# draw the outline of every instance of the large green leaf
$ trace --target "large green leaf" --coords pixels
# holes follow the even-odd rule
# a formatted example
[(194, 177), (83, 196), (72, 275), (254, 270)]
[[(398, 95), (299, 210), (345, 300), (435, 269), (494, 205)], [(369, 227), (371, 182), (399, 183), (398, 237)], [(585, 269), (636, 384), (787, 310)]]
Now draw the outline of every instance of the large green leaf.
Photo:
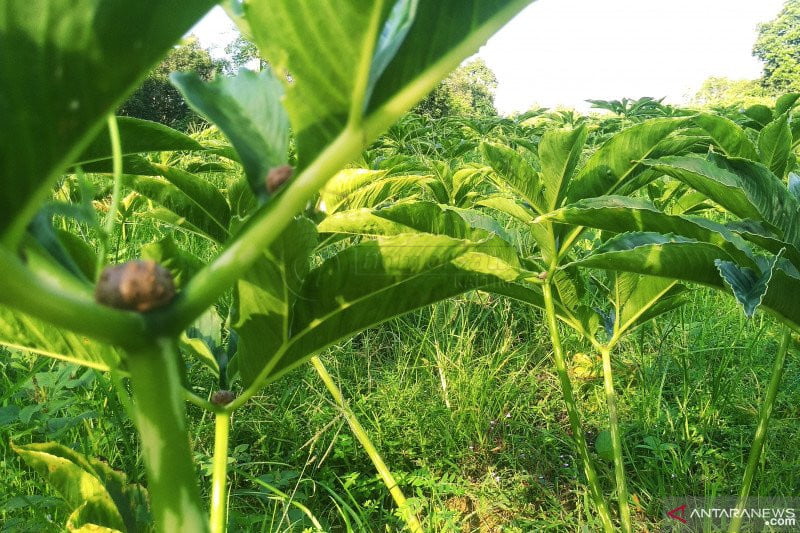
[[(579, 266), (638, 273), (699, 283), (728, 292), (728, 288), (715, 264), (717, 261), (732, 262), (730, 256), (722, 249), (714, 245), (680, 237), (643, 232), (622, 234), (609, 240), (590, 255), (573, 263)], [(792, 266), (778, 263), (761, 304), (782, 319), (795, 327), (800, 327), (800, 300), (791, 296), (800, 292), (800, 276)]]
[(541, 168), (541, 178), (544, 186), (545, 206), (545, 212), (551, 211), (560, 205), (563, 199), (581, 155), (588, 131), (584, 125), (573, 130), (548, 130), (542, 137), (538, 149)]
[(401, 15), (403, 5), (411, 5), (416, 12), (413, 22), (392, 60), (375, 83), (367, 108), (368, 115), (392, 108), (390, 101), (410, 105), (424, 97), (447, 72), (453, 69), (464, 59), (475, 53), (488, 38), (527, 5), (532, 0), (398, 0), (396, 4)]
[(744, 115), (751, 119), (752, 123), (747, 125), (759, 130), (771, 122), (774, 118), (772, 109), (762, 104), (757, 104), (752, 106), (751, 106), (744, 110)]
[(19, 446), (12, 445), (12, 449), (29, 465), (48, 480), (74, 510), (89, 501), (93, 502), (81, 518), (84, 523), (92, 523), (118, 530), (125, 530), (125, 525), (113, 499), (89, 462), (81, 455), (66, 447), (53, 443), (44, 443)]
[(542, 255), (545, 261), (549, 261), (556, 253), (555, 245), (555, 241), (550, 238), (552, 225), (549, 221), (539, 222), (534, 222), (537, 218), (535, 213), (530, 206), (524, 205), (517, 199), (502, 195), (491, 195), (477, 202), (476, 206), (486, 207), (493, 209), (510, 216), (527, 225), (531, 235), (539, 247)]
[[(488, 176), (491, 171), (491, 168), (481, 165), (467, 165), (452, 173), (450, 180), (449, 204), (462, 207), (471, 207), (475, 205), (477, 201), (486, 196), (486, 186), (490, 183)], [(435, 184), (441, 182), (433, 180), (426, 185), (433, 189)]]
[(0, 114), (3, 118), (3, 126), (0, 130), (0, 176), (4, 193), (0, 197), (0, 233), (5, 244), (13, 244), (20, 238), (29, 220), (48, 193), (48, 186), (88, 145), (100, 132), (103, 120), (146, 74), (148, 70), (215, 2), (211, 0), (185, 2), (178, 0), (145, 0), (137, 2), (120, 2), (112, 0), (4, 0), (0, 15)]
[(760, 222), (745, 219), (745, 220), (734, 221), (726, 224), (727, 228), (749, 241), (774, 254), (778, 254), (781, 250), (785, 250), (786, 257), (794, 264), (800, 266), (800, 250), (794, 245), (788, 243), (776, 237), (774, 233), (768, 229)]
[[(203, 146), (191, 137), (160, 123), (129, 117), (117, 117), (122, 154), (126, 155), (150, 152), (202, 150)], [(75, 165), (84, 165), (88, 163), (104, 160), (111, 160), (112, 152), (110, 137), (107, 131), (102, 130), (91, 142), (75, 161)]]
[(706, 159), (688, 156), (675, 156), (647, 162), (651, 167), (686, 183), (741, 218), (752, 219), (765, 222), (790, 244), (800, 243), (800, 226), (796, 222), (800, 207), (800, 202), (790, 194), (785, 184), (761, 164), (744, 159), (726, 158), (712, 154)]
[(610, 195), (581, 200), (547, 215), (548, 220), (595, 228), (616, 233), (643, 231), (674, 234), (718, 245), (740, 263), (756, 267), (752, 254), (743, 239), (723, 225), (703, 218), (675, 215), (668, 215), (658, 210), (646, 200), (622, 196)]
[(86, 500), (71, 513), (67, 519), (66, 530), (70, 533), (125, 533), (119, 529), (107, 527), (101, 524), (115, 523), (117, 519), (114, 513), (114, 509), (108, 506), (107, 498), (94, 496)]
[[(188, 189), (190, 194), (185, 192), (162, 177), (137, 176), (124, 175), (123, 180), (124, 185), (153, 201), (169, 211), (173, 215), (160, 216), (158, 212), (150, 212), (146, 215), (183, 227), (188, 222), (187, 227), (220, 243), (225, 241), (228, 236), (228, 227), (214, 217), (209, 215), (209, 211), (202, 201), (202, 196), (194, 195), (199, 191), (195, 187), (187, 183), (183, 183), (184, 187)], [(174, 173), (173, 177), (180, 176)]]
[(633, 232), (621, 234), (608, 240), (586, 257), (574, 262), (574, 265), (648, 274), (674, 279), (686, 280), (717, 287), (722, 287), (722, 282), (713, 261), (720, 259), (730, 261), (731, 257), (718, 246), (683, 237), (652, 232)]
[(545, 212), (542, 185), (538, 173), (529, 161), (514, 149), (500, 144), (483, 142), (480, 147), (483, 158), (493, 168), (495, 176), (504, 184), (511, 188), (520, 198), (539, 213)]
[(269, 252), (251, 268), (244, 278), (237, 283), (234, 319), (232, 326), (239, 336), (235, 365), (246, 385), (252, 383), (267, 364), (289, 340), (292, 317), (291, 310), (301, 290), (301, 286), (310, 266), (310, 256), (317, 243), (317, 233), (313, 223), (302, 217), (295, 220), (271, 246)]
[(455, 208), (430, 202), (415, 202), (400, 204), (383, 209), (361, 209), (339, 212), (323, 220), (318, 226), (319, 232), (332, 233), (344, 233), (358, 235), (388, 236), (409, 233), (429, 233), (463, 239), (481, 240), (495, 234), (509, 241), (506, 231), (493, 219), (477, 211)]
[(232, 143), (238, 154), (252, 189), (266, 196), (265, 179), (270, 169), (288, 163), (289, 129), (288, 118), (281, 102), (283, 90), (279, 81), (268, 70), (257, 73), (242, 69), (236, 77), (219, 77), (210, 82), (204, 82), (195, 73), (176, 73), (171, 76), (172, 81), (180, 90), (191, 107), (216, 124)]
[[(652, 156), (662, 142), (671, 134), (686, 124), (686, 119), (676, 118), (666, 118), (647, 121), (627, 129), (613, 136), (599, 149), (593, 154), (572, 181), (567, 192), (568, 203), (584, 198), (598, 196), (613, 192), (643, 170), (641, 160)], [(666, 145), (662, 145), (659, 154), (664, 155), (668, 150)], [(683, 144), (679, 143), (672, 146), (681, 150), (686, 149)]]
[(686, 289), (674, 280), (623, 272), (615, 274), (615, 281), (612, 297), (617, 316), (614, 327), (616, 335), (621, 335), (632, 328), (656, 317), (685, 303), (684, 293)]
[(537, 214), (531, 207), (524, 205), (518, 200), (505, 195), (496, 194), (486, 197), (478, 201), (475, 205), (491, 208), (506, 214), (516, 219), (525, 224), (531, 224), (537, 218)]
[(430, 176), (410, 175), (389, 176), (386, 171), (361, 169), (343, 169), (332, 177), (320, 193), (321, 203), (327, 213), (335, 213), (342, 210), (348, 210), (367, 207), (372, 208), (384, 202), (399, 198), (405, 198), (422, 192), (424, 186), (431, 180)]
[(291, 82), (286, 89), (285, 104), (297, 138), (299, 165), (303, 169), (320, 154), (324, 147), (343, 131), (351, 115), (360, 119), (366, 104), (366, 92), (371, 73), (371, 65), (379, 35), (393, 5), (387, 0), (317, 0), (313, 5), (288, 0), (276, 1), (261, 1), (251, 0), (244, 3), (245, 14), (262, 55), (267, 58), (278, 77), (291, 76)]
[[(259, 49), (279, 75), (289, 75), (292, 81), (287, 86), (285, 103), (297, 138), (299, 167), (302, 171), (349, 125), (355, 129), (369, 121), (367, 137), (372, 138), (428, 93), (433, 86), (463, 59), (476, 51), (482, 43), (530, 1), (527, 0), (319, 0), (312, 7), (289, 0), (271, 1), (248, 0), (244, 4), (245, 15)], [(449, 20), (460, 20), (459, 24), (443, 23)]]
[[(146, 158), (138, 155), (128, 155), (123, 157), (122, 164), (123, 162), (122, 170), (123, 174), (155, 176), (160, 174)], [(113, 174), (113, 159), (100, 159), (98, 160), (81, 164), (80, 167), (85, 173), (98, 173)]]
[(726, 155), (730, 157), (740, 157), (753, 160), (759, 160), (758, 153), (755, 146), (743, 128), (729, 119), (718, 115), (706, 113), (694, 117), (693, 121), (706, 131), (714, 144)]
[(267, 369), (270, 381), (275, 379), (313, 354), (362, 330), (426, 305), (493, 283), (516, 280), (520, 273), (519, 266), (498, 257), (497, 242), (482, 243), (424, 234), (410, 234), (378, 239), (347, 248), (310, 272), (303, 284), (294, 308), (291, 339)]
[[(697, 148), (700, 143), (697, 137), (682, 135), (676, 133), (661, 141), (656, 145), (648, 157), (655, 159), (660, 157), (679, 154), (694, 153), (698, 152)], [(616, 194), (625, 195), (629, 195), (648, 185), (657, 179), (661, 177), (661, 174), (651, 169), (643, 168), (635, 171), (629, 179), (613, 191)], [(702, 145), (702, 149), (698, 151), (704, 154), (708, 151), (707, 145)]]
[(779, 116), (773, 121), (768, 124), (760, 131), (758, 139), (758, 149), (761, 163), (768, 167), (777, 177), (782, 179), (788, 169), (787, 167), (792, 150), (792, 134), (789, 125), (789, 118), (787, 113)]
[(226, 231), (229, 226), (231, 215), (230, 208), (225, 198), (219, 190), (213, 185), (199, 176), (171, 166), (153, 164), (153, 167), (167, 180), (180, 190), (198, 208), (203, 211), (208, 219), (209, 224)]
[(779, 116), (790, 111), (798, 104), (798, 100), (800, 100), (800, 93), (787, 93), (780, 96), (776, 101), (775, 108), (774, 112), (775, 116)]
[(0, 307), (0, 345), (13, 350), (49, 357), (105, 371), (118, 366), (120, 359), (119, 353), (112, 347), (45, 323), (22, 313)]

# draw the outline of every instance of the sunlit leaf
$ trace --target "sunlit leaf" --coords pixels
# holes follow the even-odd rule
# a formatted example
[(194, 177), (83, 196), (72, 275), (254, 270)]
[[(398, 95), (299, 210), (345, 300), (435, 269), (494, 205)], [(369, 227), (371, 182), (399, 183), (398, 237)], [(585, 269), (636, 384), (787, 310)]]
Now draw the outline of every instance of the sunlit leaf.
[(90, 501), (75, 518), (75, 528), (88, 523), (93, 523), (118, 530), (125, 530), (125, 525), (113, 499), (107, 490), (103, 481), (99, 479), (92, 465), (81, 455), (66, 447), (53, 443), (19, 445), (12, 445), (12, 449), (23, 458), (26, 463), (47, 479), (56, 489), (73, 509), (80, 508)]
[(664, 214), (645, 200), (623, 196), (609, 195), (596, 198), (584, 199), (547, 215), (548, 219), (620, 233), (636, 231), (644, 231), (674, 234), (718, 245), (739, 262), (755, 266), (752, 254), (744, 240), (723, 225), (703, 218)]
[[(172, 218), (172, 223), (183, 226), (183, 221), (188, 224), (189, 228), (213, 239), (218, 242), (224, 242), (228, 236), (228, 227), (220, 221), (209, 215), (209, 208), (203, 203), (202, 196), (193, 195), (194, 189), (190, 189), (188, 194), (162, 177), (137, 176), (126, 175), (122, 177), (124, 185), (158, 204), (173, 214), (162, 217), (166, 221)], [(155, 217), (160, 216), (156, 211), (147, 213), (147, 216)]]
[(707, 113), (703, 113), (693, 118), (693, 121), (706, 131), (711, 138), (712, 142), (726, 155), (730, 157), (740, 157), (755, 160), (759, 159), (757, 151), (755, 146), (748, 136), (743, 128), (734, 122), (722, 116)]
[[(579, 199), (612, 193), (644, 169), (641, 160), (651, 157), (661, 143), (672, 133), (686, 124), (686, 119), (667, 118), (650, 120), (627, 129), (615, 135), (593, 154), (572, 180), (567, 193), (567, 198), (570, 203)], [(663, 146), (658, 155), (666, 155)], [(684, 146), (679, 143), (678, 147), (682, 150)]]
[(760, 158), (760, 162), (769, 168), (777, 177), (782, 178), (786, 172), (792, 148), (792, 135), (789, 126), (789, 120), (788, 115), (784, 114), (779, 116), (773, 121), (766, 125), (759, 134), (758, 141), (758, 150)]
[(758, 220), (766, 223), (788, 242), (794, 244), (800, 242), (800, 225), (796, 224), (797, 213), (800, 212), (800, 202), (789, 193), (785, 185), (771, 172), (761, 164), (743, 159), (730, 159), (712, 154), (708, 159), (689, 156), (666, 157), (656, 161), (649, 161), (647, 165), (686, 183), (741, 218)]
[(310, 272), (304, 282), (295, 304), (291, 340), (269, 367), (269, 380), (273, 380), (320, 350), (371, 326), (440, 300), (494, 283), (515, 280), (520, 274), (519, 267), (497, 257), (497, 243), (490, 241), (486, 244), (426, 234), (411, 234), (384, 238), (349, 247)]
[[(117, 117), (122, 154), (126, 155), (150, 152), (200, 150), (204, 147), (194, 139), (185, 134), (159, 123), (130, 117)], [(75, 161), (75, 165), (85, 165), (92, 162), (111, 159), (112, 153), (110, 137), (107, 131), (102, 130), (91, 142)]]
[(538, 150), (541, 167), (541, 176), (544, 187), (544, 193), (546, 201), (546, 211), (551, 211), (560, 205), (579, 160), (588, 132), (584, 125), (574, 130), (550, 130), (543, 135)]
[(493, 169), (496, 177), (499, 181), (510, 188), (525, 202), (539, 213), (544, 212), (542, 184), (538, 173), (529, 160), (511, 148), (497, 143), (481, 143), (481, 150), (482, 156)]
[(48, 357), (90, 367), (99, 370), (106, 370), (117, 367), (120, 357), (116, 349), (85, 337), (50, 325), (29, 316), (0, 307), (0, 345), (4, 346), (9, 349)]

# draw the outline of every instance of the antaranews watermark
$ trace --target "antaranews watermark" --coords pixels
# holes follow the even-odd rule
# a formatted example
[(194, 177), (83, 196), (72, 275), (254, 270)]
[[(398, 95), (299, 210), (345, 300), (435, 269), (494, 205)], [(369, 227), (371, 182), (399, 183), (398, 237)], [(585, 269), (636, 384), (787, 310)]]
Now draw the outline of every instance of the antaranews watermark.
[(776, 497), (750, 497), (741, 509), (737, 508), (737, 498), (733, 496), (717, 496), (713, 497), (686, 496), (665, 498), (662, 525), (662, 531), (675, 532), (701, 532), (726, 531), (729, 524), (737, 517), (741, 517), (741, 531), (754, 532), (789, 532), (800, 531), (800, 498)]

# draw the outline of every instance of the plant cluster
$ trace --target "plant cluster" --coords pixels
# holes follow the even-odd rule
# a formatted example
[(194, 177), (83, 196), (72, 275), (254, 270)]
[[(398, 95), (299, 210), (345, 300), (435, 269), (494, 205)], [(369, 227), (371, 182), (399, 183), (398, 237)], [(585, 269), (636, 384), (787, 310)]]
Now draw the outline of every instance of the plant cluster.
[[(66, 2), (11, 0), (0, 21), (0, 51), (44, 68), (0, 70), (1, 108), (9, 123), (0, 140), (0, 168), (7, 193), (0, 196), (0, 337), (7, 348), (58, 358), (108, 372), (114, 390), (137, 428), (147, 475), (147, 493), (104, 463), (52, 442), (14, 446), (23, 459), (49, 479), (74, 509), (66, 528), (77, 531), (100, 527), (118, 531), (225, 531), (231, 417), (262, 389), (309, 360), (392, 496), (408, 529), (422, 531), (418, 515), (318, 354), (364, 330), (404, 314), (475, 290), (519, 302), (540, 312), (563, 399), (575, 453), (598, 523), (604, 531), (633, 531), (613, 361), (614, 351), (629, 332), (687, 302), (687, 281), (732, 293), (749, 318), (762, 306), (783, 323), (785, 331), (759, 417), (740, 493), (740, 505), (750, 492), (790, 345), (790, 333), (800, 327), (800, 304), (789, 296), (800, 287), (800, 179), (794, 174), (800, 127), (793, 117), (800, 94), (786, 94), (771, 107), (755, 106), (734, 117), (667, 106), (654, 99), (593, 102), (617, 116), (589, 119), (572, 113), (536, 111), (514, 118), (405, 116), (443, 77), (529, 2), (518, 1), (321, 2), (313, 13), (290, 1), (231, 2), (227, 7), (272, 68), (209, 80), (195, 73), (172, 74), (171, 81), (189, 105), (215, 127), (190, 136), (157, 123), (109, 114), (168, 47), (214, 3)], [(607, 428), (595, 439), (596, 454), (613, 460), (616, 512), (599, 475), (574, 391), (576, 361), (587, 375), (602, 376)], [(189, 434), (186, 401), (215, 419), (210, 516), (204, 510)], [(142, 246), (124, 222), (133, 218), (175, 233)], [(595, 353), (570, 359), (562, 344), (568, 331)], [(50, 113), (56, 124), (44, 124), (32, 110)], [(60, 25), (29, 17), (32, 8)], [(211, 375), (212, 386), (188, 378)], [(457, 14), (468, 24), (449, 24)], [(137, 59), (127, 59), (132, 41)]]

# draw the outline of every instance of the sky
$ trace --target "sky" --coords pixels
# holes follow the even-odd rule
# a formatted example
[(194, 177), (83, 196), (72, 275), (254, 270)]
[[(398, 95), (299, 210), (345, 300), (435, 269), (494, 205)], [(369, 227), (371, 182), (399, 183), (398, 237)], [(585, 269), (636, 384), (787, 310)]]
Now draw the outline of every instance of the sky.
[[(723, 76), (735, 79), (755, 79), (761, 74), (761, 63), (751, 55), (758, 23), (772, 20), (782, 8), (783, 0), (539, 0), (524, 10), (477, 52), (497, 75), (496, 107), (503, 114), (527, 110), (534, 106), (575, 108), (585, 112), (590, 106), (585, 99), (615, 99), (648, 96), (657, 98), (666, 97), (666, 102), (681, 103), (691, 97), (709, 76)], [(237, 36), (234, 27), (221, 9), (216, 8), (192, 30), (204, 45), (221, 54), (225, 44)]]

